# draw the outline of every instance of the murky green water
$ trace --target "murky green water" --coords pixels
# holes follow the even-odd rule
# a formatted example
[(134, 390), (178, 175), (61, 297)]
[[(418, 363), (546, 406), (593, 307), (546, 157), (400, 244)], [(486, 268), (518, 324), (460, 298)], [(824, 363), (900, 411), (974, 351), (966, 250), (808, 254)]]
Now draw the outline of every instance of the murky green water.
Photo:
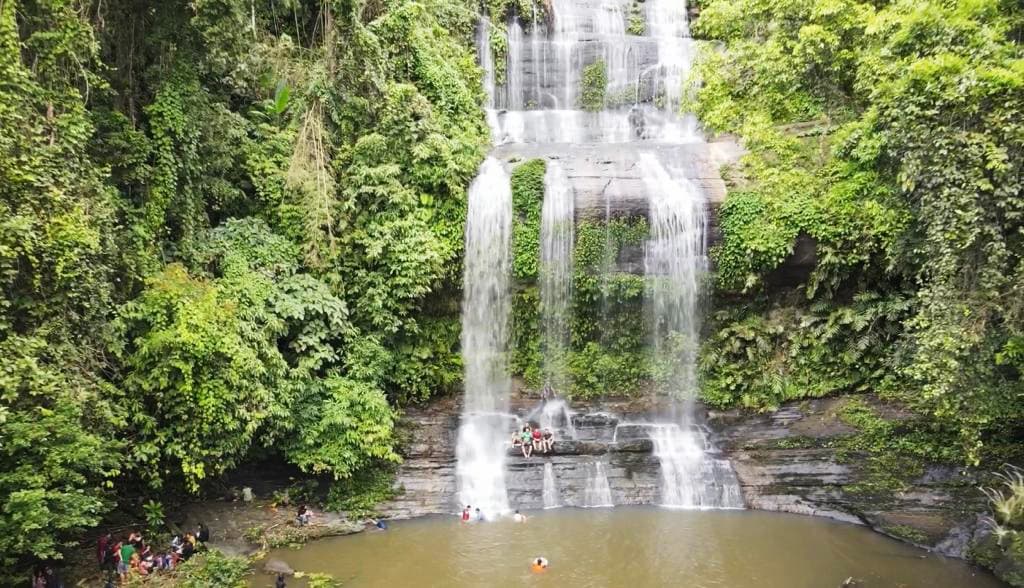
[[(934, 556), (861, 528), (817, 518), (748, 511), (676, 511), (652, 508), (564, 509), (534, 512), (526, 523), (500, 522), (462, 525), (456, 518), (430, 518), (393, 523), (390, 529), (317, 542), (296, 550), (277, 550), (269, 555), (283, 560), (298, 571), (331, 573), (348, 587), (623, 587), (834, 588), (852, 576), (864, 587), (981, 588), (1001, 586), (998, 580), (959, 561)], [(540, 555), (551, 562), (546, 574), (531, 574), (530, 561)], [(271, 586), (274, 579), (262, 574), (253, 579), (253, 586)], [(290, 580), (288, 587), (303, 586), (299, 580)]]

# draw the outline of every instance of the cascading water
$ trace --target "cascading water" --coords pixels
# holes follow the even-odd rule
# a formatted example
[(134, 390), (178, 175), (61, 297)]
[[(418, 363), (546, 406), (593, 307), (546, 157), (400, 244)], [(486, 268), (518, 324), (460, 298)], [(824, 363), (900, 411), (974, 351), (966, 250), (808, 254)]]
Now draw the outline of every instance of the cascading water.
[(495, 108), (495, 75), (489, 39), (492, 27), (490, 20), (483, 16), (478, 24), (476, 36), (476, 48), (480, 61), (480, 66), (483, 71), (483, 77), (482, 82), (486, 97), (485, 110), (486, 119), (491, 132), (491, 141), (497, 141), (501, 138), (497, 136), (500, 126)]
[(703, 195), (696, 185), (679, 173), (672, 174), (652, 153), (640, 155), (640, 164), (650, 204), (649, 215), (650, 236), (645, 249), (645, 273), (647, 277), (647, 303), (650, 311), (655, 359), (668, 376), (662, 388), (672, 403), (668, 423), (654, 426), (651, 435), (661, 466), (661, 505), (678, 508), (739, 508), (743, 506), (735, 476), (727, 461), (716, 459), (710, 455), (706, 436), (693, 421), (693, 406), (697, 390), (696, 361), (699, 343), (702, 292), (707, 266), (705, 238), (707, 222)]
[(710, 444), (703, 429), (696, 427), (686, 427), (677, 423), (652, 425), (650, 434), (654, 444), (654, 452), (661, 465), (661, 504), (666, 507), (690, 509), (743, 508), (744, 503), (737, 479), (728, 460), (714, 457), (714, 449)]
[(545, 509), (556, 508), (562, 505), (554, 474), (554, 469), (551, 462), (546, 462), (544, 466), (543, 493), (543, 506)]
[(564, 169), (558, 161), (552, 160), (547, 162), (544, 181), (545, 191), (542, 210), (540, 263), (540, 293), (543, 324), (543, 340), (544, 375), (556, 390), (563, 390), (567, 388), (564, 364), (564, 353), (568, 344), (572, 286), (574, 225), (574, 193)]
[[(645, 250), (645, 274), (647, 278), (647, 302), (652, 320), (653, 341), (656, 359), (668, 367), (671, 375), (668, 393), (685, 404), (692, 403), (697, 387), (695, 368), (699, 337), (700, 302), (707, 265), (705, 238), (707, 222), (703, 195), (694, 183), (684, 177), (673, 177), (653, 153), (642, 153), (639, 162), (650, 205), (649, 214), (650, 235)], [(684, 419), (690, 414), (689, 406), (684, 406)]]
[(584, 500), (584, 506), (588, 508), (609, 507), (614, 506), (610, 487), (603, 462), (596, 461), (591, 464), (591, 471), (585, 491)]
[(465, 399), (456, 448), (459, 504), (480, 508), (485, 517), (497, 516), (509, 510), (505, 478), (505, 436), (509, 429), (508, 400), (511, 384), (506, 361), (509, 315), (511, 306), (509, 293), (511, 226), (512, 213), (510, 179), (500, 162), (488, 157), (469, 190), (465, 240), (464, 281), (461, 346), (464, 365)]
[[(519, 157), (545, 157), (548, 161), (542, 217), (541, 291), (544, 326), (545, 374), (550, 377), (559, 370), (556, 358), (565, 347), (566, 316), (571, 294), (573, 200), (596, 192), (595, 183), (573, 186), (582, 172), (613, 161), (618, 177), (639, 175), (649, 206), (650, 237), (644, 259), (647, 287), (644, 298), (651, 315), (654, 352), (661, 372), (670, 374), (662, 390), (675, 400), (673, 409), (649, 429), (662, 470), (661, 503), (667, 506), (697, 508), (742, 506), (737, 482), (727, 461), (713, 457), (717, 454), (691, 413), (697, 387), (695, 364), (700, 323), (701, 286), (706, 270), (704, 197), (685, 153), (703, 142), (695, 117), (678, 112), (694, 55), (684, 0), (647, 0), (644, 4), (646, 35), (627, 34), (626, 25), (630, 3), (624, 0), (537, 0), (522, 20), (515, 16), (499, 34), (485, 18), (478, 29), (478, 45), (488, 99), (486, 111), (497, 153), (507, 150)], [(503, 453), (478, 471), (462, 464), (463, 456), (483, 459), (462, 446), (466, 431), (477, 430), (464, 415), (459, 458), (461, 500), (496, 503), (499, 511), (507, 507), (496, 488), (503, 485)], [(604, 106), (592, 112), (580, 104), (584, 68), (600, 64), (606, 78)], [(589, 466), (585, 506), (611, 506), (612, 498), (603, 462)], [(505, 82), (496, 86), (489, 39), (498, 34), (507, 35)], [(469, 378), (471, 356), (488, 350), (469, 350), (463, 333), (467, 365), (467, 412), (473, 384)], [(604, 182), (604, 221), (612, 220), (610, 177)], [(556, 404), (529, 415), (553, 424)], [(498, 429), (503, 417), (496, 417), (479, 428)], [(506, 390), (507, 374), (490, 391)], [(617, 261), (610, 259), (601, 283), (615, 268)], [(569, 219), (568, 230), (559, 231), (560, 219)], [(503, 401), (490, 412), (500, 415), (505, 409)], [(470, 275), (467, 241), (467, 302)], [(547, 15), (538, 15), (538, 6), (544, 6)], [(614, 150), (601, 146), (616, 143)]]
[(549, 428), (561, 435), (555, 439), (561, 438), (576, 439), (576, 431), (572, 420), (573, 414), (567, 401), (561, 398), (555, 398), (546, 401), (528, 414), (524, 421), (534, 423), (542, 429)]

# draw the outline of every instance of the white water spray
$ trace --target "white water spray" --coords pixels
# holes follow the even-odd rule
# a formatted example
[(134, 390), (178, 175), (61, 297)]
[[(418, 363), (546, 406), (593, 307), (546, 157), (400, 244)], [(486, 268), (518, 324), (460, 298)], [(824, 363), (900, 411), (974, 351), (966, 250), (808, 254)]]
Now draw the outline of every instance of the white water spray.
[(495, 158), (487, 158), (470, 188), (465, 240), (464, 297), (462, 311), (462, 336), (461, 343), (464, 366), (465, 399), (456, 449), (457, 463), (456, 473), (460, 505), (472, 505), (489, 518), (505, 513), (509, 510), (505, 481), (506, 433), (509, 429), (508, 400), (511, 386), (506, 359), (510, 305), (509, 279), (512, 206), (509, 175)]
[(552, 463), (548, 462), (544, 464), (543, 497), (543, 506), (545, 509), (558, 508), (561, 504), (560, 494), (555, 480), (554, 471)]
[(572, 289), (574, 226), (574, 192), (566, 174), (559, 161), (550, 160), (547, 164), (544, 181), (545, 191), (542, 210), (540, 266), (540, 293), (543, 324), (543, 339), (544, 375), (557, 390), (565, 390), (568, 385), (564, 363), (564, 357), (568, 344)]
[(584, 506), (589, 508), (608, 507), (614, 506), (609, 483), (604, 465), (601, 461), (594, 461), (590, 467), (590, 474), (585, 492), (584, 501)]
[[(650, 430), (662, 468), (661, 504), (681, 508), (742, 507), (738, 485), (727, 461), (720, 459), (692, 415), (697, 386), (695, 369), (699, 335), (703, 282), (707, 267), (705, 244), (706, 224), (704, 196), (692, 177), (668, 163), (686, 165), (692, 162), (670, 160), (667, 153), (674, 145), (703, 142), (695, 117), (678, 113), (694, 54), (684, 0), (646, 0), (646, 36), (626, 35), (624, 5), (616, 0), (550, 0), (548, 22), (539, 22), (535, 11), (528, 29), (515, 19), (509, 25), (505, 84), (496, 88), (489, 41), (489, 23), (484, 19), (478, 31), (478, 46), (488, 94), (487, 117), (495, 144), (528, 143), (524, 152), (549, 157), (543, 216), (540, 283), (543, 315), (544, 374), (558, 378), (558, 357), (566, 346), (564, 317), (570, 308), (571, 288), (562, 276), (571, 276), (572, 235), (558, 234), (559, 218), (572, 219), (575, 175), (588, 165), (574, 165), (590, 144), (622, 144), (616, 155), (625, 174), (638, 169), (649, 204), (651, 234), (643, 258), (647, 284), (645, 297), (652, 323), (652, 341), (661, 373), (670, 374), (660, 388), (677, 401), (672, 411)], [(498, 509), (507, 508), (503, 477), (494, 470), (504, 462), (504, 439), (498, 439), (502, 454), (484, 466), (485, 457), (474, 455), (478, 466), (463, 465), (463, 441), (482, 419), (463, 418), (459, 455), (460, 489), (481, 488), (475, 495), (497, 496)], [(605, 106), (596, 112), (582, 111), (578, 102), (583, 67), (603, 60), (608, 81)], [(588, 472), (585, 506), (609, 506), (612, 501), (604, 464), (596, 461)], [(478, 429), (509, 431), (504, 400)], [(556, 422), (559, 405), (549, 404), (535, 414), (546, 424)], [(472, 393), (467, 363), (467, 408)], [(611, 206), (605, 200), (605, 221), (611, 220)], [(604, 273), (620, 271), (612, 260)], [(571, 426), (571, 417), (563, 403), (564, 420)], [(475, 352), (465, 346), (467, 362)], [(549, 160), (555, 152), (561, 161)]]

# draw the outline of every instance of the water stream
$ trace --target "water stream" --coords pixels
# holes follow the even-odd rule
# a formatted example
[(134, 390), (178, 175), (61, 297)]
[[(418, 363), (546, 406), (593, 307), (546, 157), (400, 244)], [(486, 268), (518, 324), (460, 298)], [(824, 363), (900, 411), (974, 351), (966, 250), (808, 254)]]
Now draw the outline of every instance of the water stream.
[(462, 351), (464, 367), (465, 402), (456, 446), (458, 495), (460, 504), (480, 508), (486, 517), (494, 517), (509, 511), (505, 479), (505, 432), (511, 429), (508, 401), (511, 385), (506, 358), (510, 301), (511, 192), (509, 176), (498, 159), (489, 158), (482, 164), (479, 174), (470, 187), (465, 239), (464, 295), (462, 309)]
[(590, 472), (588, 482), (585, 491), (585, 502), (584, 506), (588, 508), (609, 507), (614, 506), (614, 503), (604, 464), (599, 461), (595, 461), (590, 466)]
[[(652, 327), (652, 352), (663, 377), (657, 391), (673, 399), (672, 408), (658, 418), (651, 430), (662, 472), (661, 505), (679, 508), (742, 507), (739, 488), (728, 462), (718, 457), (691, 414), (697, 388), (696, 363), (706, 262), (706, 203), (690, 161), (680, 160), (676, 146), (700, 144), (703, 140), (694, 116), (679, 112), (693, 58), (686, 4), (677, 0), (645, 1), (646, 35), (628, 35), (626, 24), (630, 3), (619, 0), (551, 0), (547, 19), (538, 19), (535, 11), (528, 27), (514, 17), (507, 24), (506, 78), (497, 86), (490, 48), (491, 25), (485, 18), (478, 29), (477, 43), (488, 97), (487, 116), (498, 153), (506, 145), (519, 146), (522, 155), (544, 157), (547, 161), (541, 235), (541, 291), (543, 372), (558, 390), (567, 386), (562, 359), (568, 344), (568, 315), (571, 309), (574, 202), (582, 193), (573, 183), (573, 174), (582, 181), (595, 171), (591, 147), (616, 143), (615, 151), (603, 150), (601, 164), (639, 179), (636, 186), (647, 200), (650, 231), (643, 264), (647, 285), (645, 301)], [(581, 100), (585, 69), (602, 67), (606, 82), (603, 105), (595, 111), (584, 110)], [(490, 462), (483, 481), (470, 483), (460, 475), (460, 489), (492, 486), (498, 479)], [(602, 193), (605, 222), (612, 220), (610, 194)], [(587, 505), (611, 504), (611, 497), (601, 495)], [(600, 486), (597, 461), (592, 480)], [(602, 280), (615, 269), (610, 261)], [(593, 184), (581, 196), (592, 196)], [(603, 317), (608, 302), (601, 301)]]
[(558, 161), (552, 160), (547, 163), (544, 181), (545, 191), (542, 210), (540, 264), (540, 292), (543, 329), (542, 347), (545, 377), (556, 390), (565, 390), (568, 384), (564, 367), (564, 355), (569, 339), (569, 314), (571, 309), (574, 231), (574, 193), (564, 169)]
[(561, 499), (555, 478), (553, 466), (551, 462), (546, 462), (544, 466), (543, 495), (543, 507), (546, 509), (556, 508), (561, 506)]

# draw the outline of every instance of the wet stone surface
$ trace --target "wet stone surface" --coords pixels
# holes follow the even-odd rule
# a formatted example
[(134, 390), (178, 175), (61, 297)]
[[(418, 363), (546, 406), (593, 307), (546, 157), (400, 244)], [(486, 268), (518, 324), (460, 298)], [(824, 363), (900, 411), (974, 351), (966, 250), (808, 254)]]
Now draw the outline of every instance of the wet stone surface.
[[(976, 514), (984, 509), (983, 497), (971, 491), (971, 482), (953, 468), (930, 467), (903, 492), (881, 499), (853, 491), (864, 478), (856, 458), (841, 461), (832, 442), (854, 432), (836, 417), (838, 399), (823, 399), (785, 406), (774, 413), (710, 412), (707, 423), (719, 457), (729, 459), (739, 481), (747, 508), (820, 516), (869, 526), (879, 531), (954, 557), (963, 557), (969, 539), (977, 530)], [(647, 404), (613, 401), (580, 406), (572, 421), (578, 438), (575, 442), (559, 435), (552, 453), (523, 458), (518, 448), (508, 450), (506, 479), (511, 508), (531, 509), (544, 507), (545, 463), (552, 466), (560, 506), (587, 506), (587, 488), (593, 477), (595, 463), (601, 462), (615, 505), (658, 504), (662, 474), (647, 429), (641, 422), (652, 410)], [(460, 411), (456, 401), (449, 401), (406, 412), (403, 423), (410, 436), (397, 482), (402, 494), (381, 508), (386, 515), (397, 518), (457, 512), (454, 450)], [(514, 399), (513, 411), (527, 415), (534, 400)]]

